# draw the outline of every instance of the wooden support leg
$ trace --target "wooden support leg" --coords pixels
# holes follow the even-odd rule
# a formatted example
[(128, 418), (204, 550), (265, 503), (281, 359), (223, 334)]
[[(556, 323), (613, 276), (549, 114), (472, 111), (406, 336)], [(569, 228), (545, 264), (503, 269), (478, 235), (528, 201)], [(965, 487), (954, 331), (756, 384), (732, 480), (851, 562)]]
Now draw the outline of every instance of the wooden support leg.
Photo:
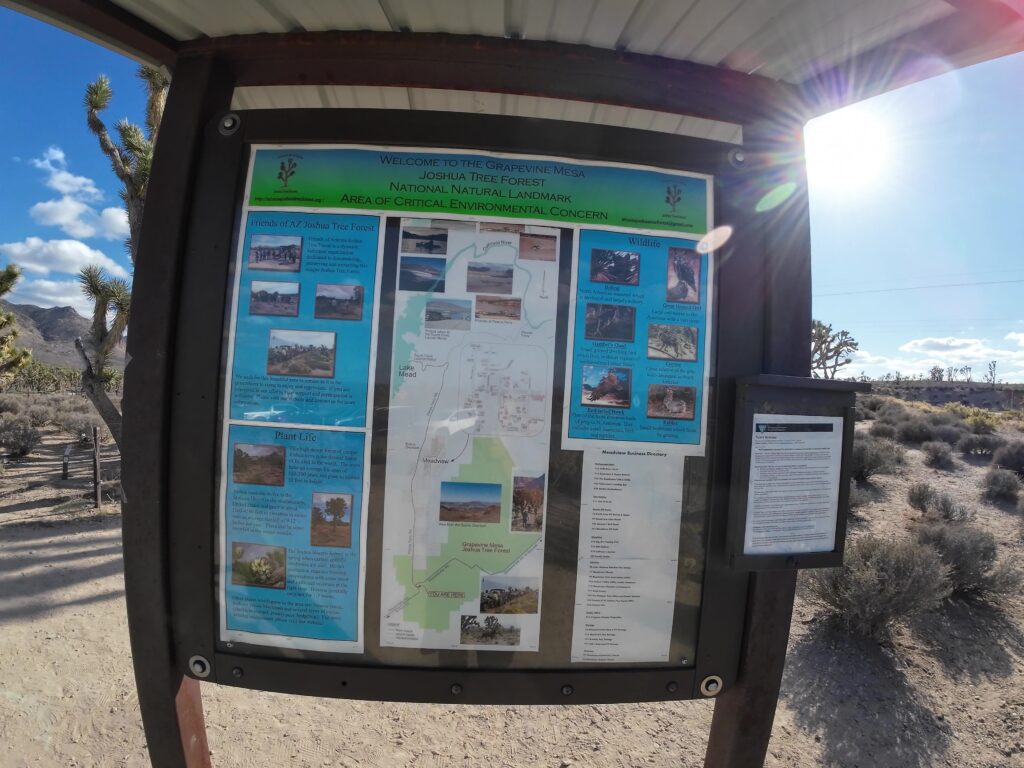
[(752, 575), (744, 646), (739, 677), (735, 685), (722, 693), (716, 701), (704, 768), (759, 768), (763, 766), (772, 730), (785, 661), (797, 575), (796, 571), (770, 571)]
[(185, 764), (187, 768), (211, 768), (211, 763), (204, 718), (200, 682), (184, 676), (181, 680), (175, 700), (175, 706)]

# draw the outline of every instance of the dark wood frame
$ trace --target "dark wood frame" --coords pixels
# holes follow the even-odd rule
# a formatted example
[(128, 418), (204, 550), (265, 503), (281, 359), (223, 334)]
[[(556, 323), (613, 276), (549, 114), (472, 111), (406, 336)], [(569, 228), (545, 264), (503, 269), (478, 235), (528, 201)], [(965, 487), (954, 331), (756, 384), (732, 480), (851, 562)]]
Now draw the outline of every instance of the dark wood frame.
[[(738, 571), (776, 570), (839, 567), (843, 563), (850, 485), (850, 464), (854, 433), (854, 402), (856, 393), (870, 391), (870, 384), (864, 383), (781, 376), (764, 375), (741, 380), (738, 384), (733, 441), (733, 478), (729, 516), (728, 547), (731, 567)], [(778, 413), (843, 417), (843, 425), (840, 473), (834, 548), (827, 552), (792, 554), (749, 555), (744, 553), (744, 537), (746, 529), (750, 471), (750, 453), (753, 430), (752, 420), (755, 413)]]

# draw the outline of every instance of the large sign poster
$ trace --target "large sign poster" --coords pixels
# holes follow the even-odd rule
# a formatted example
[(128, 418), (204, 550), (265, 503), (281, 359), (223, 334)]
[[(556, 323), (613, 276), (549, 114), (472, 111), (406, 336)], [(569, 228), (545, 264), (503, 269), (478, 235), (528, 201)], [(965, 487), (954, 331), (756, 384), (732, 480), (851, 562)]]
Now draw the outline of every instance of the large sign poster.
[[(665, 661), (671, 636), (685, 456), (703, 453), (714, 264), (700, 240), (711, 229), (711, 178), (702, 175), (622, 165), (476, 152), (347, 146), (254, 147), (236, 256), (224, 399), (220, 519), (221, 641), (345, 653), (364, 653), (368, 499), (381, 497), (380, 606), (379, 646), (389, 648), (540, 652), (552, 440), (584, 453), (572, 663)], [(383, 441), (383, 481), (370, 487), (371, 441)], [(375, 410), (387, 412), (387, 435), (372, 436)], [(558, 395), (563, 395), (561, 424), (552, 417)], [(386, 349), (391, 363), (377, 371)]]

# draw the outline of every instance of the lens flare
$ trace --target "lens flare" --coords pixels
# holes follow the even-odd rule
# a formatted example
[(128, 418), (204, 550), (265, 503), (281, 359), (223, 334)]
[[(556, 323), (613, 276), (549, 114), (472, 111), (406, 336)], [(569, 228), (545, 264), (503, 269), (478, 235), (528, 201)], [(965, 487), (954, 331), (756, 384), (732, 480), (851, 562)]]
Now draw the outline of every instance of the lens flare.
[(728, 241), (732, 234), (733, 228), (727, 225), (723, 225), (713, 229), (700, 239), (696, 247), (697, 252), (702, 254), (711, 253), (721, 247)]
[(763, 213), (774, 209), (781, 205), (793, 195), (797, 188), (796, 182), (786, 182), (775, 187), (764, 195), (763, 195), (754, 208), (757, 213)]

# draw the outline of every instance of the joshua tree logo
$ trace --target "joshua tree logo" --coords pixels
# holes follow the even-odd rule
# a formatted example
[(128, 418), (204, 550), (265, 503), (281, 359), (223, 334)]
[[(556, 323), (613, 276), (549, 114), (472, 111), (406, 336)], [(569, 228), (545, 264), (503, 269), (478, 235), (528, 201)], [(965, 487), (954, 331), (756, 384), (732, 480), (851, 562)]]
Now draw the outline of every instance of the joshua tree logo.
[(665, 201), (671, 208), (671, 213), (676, 213), (677, 204), (681, 201), (681, 190), (678, 185), (671, 184), (666, 187)]
[(289, 158), (286, 160), (282, 160), (280, 166), (277, 178), (281, 181), (283, 186), (287, 189), (289, 180), (296, 173), (297, 164), (293, 159)]

